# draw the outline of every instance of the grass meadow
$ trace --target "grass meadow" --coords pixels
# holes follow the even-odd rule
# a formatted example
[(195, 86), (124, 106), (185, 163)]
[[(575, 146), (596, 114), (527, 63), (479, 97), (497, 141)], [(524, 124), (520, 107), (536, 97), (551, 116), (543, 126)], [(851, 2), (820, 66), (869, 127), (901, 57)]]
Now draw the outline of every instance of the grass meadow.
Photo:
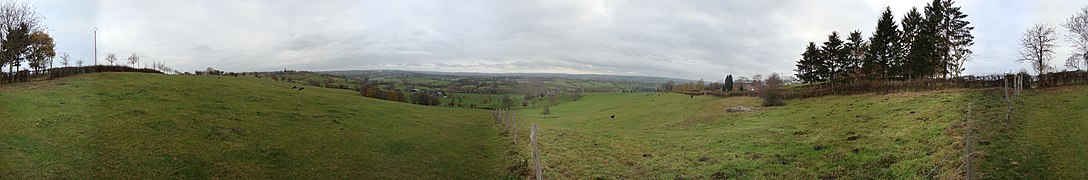
[(1, 86), (0, 94), (0, 179), (106, 178), (111, 179), (139, 179), (159, 177), (231, 179), (246, 178), (310, 178), (453, 179), (492, 179), (501, 176), (506, 162), (504, 147), (485, 110), (421, 106), (361, 97), (356, 91), (308, 87), (303, 91), (291, 90), (292, 84), (248, 77), (185, 76), (130, 73), (96, 73), (54, 80)]

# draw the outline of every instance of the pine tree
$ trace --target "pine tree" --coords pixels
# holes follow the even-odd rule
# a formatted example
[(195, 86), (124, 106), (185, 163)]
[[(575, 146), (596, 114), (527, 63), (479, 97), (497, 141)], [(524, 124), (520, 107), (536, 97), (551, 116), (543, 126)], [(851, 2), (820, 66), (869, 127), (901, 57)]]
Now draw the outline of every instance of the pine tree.
[(932, 68), (932, 59), (935, 52), (935, 46), (933, 41), (935, 33), (935, 28), (929, 24), (926, 18), (919, 12), (917, 8), (912, 8), (904, 17), (901, 22), (903, 27), (902, 41), (901, 46), (905, 48), (903, 52), (905, 55), (901, 62), (894, 63), (892, 68), (898, 70), (894, 75), (899, 79), (910, 79), (919, 77), (928, 74)]
[(733, 79), (731, 75), (727, 75), (724, 81), (723, 86), (723, 91), (732, 91), (733, 89)]
[(822, 62), (821, 61), (821, 54), (819, 49), (814, 42), (809, 42), (805, 50), (802, 55), (802, 59), (798, 60), (797, 69), (795, 69), (797, 78), (802, 81), (807, 83), (816, 82), (822, 81), (821, 77), (818, 71), (821, 69)]
[(949, 53), (951, 50), (951, 43), (950, 38), (946, 35), (950, 28), (949, 18), (947, 15), (948, 9), (941, 0), (934, 0), (924, 8), (925, 17), (919, 27), (913, 43), (911, 49), (910, 61), (916, 64), (912, 78), (921, 78), (941, 76), (946, 77), (949, 72), (948, 68), (951, 60)]
[(846, 39), (848, 40), (845, 46), (845, 50), (847, 51), (847, 59), (845, 67), (845, 71), (848, 78), (860, 78), (861, 71), (861, 67), (863, 62), (865, 58), (865, 52), (868, 47), (867, 43), (862, 36), (860, 30), (856, 30), (850, 33), (849, 37)]
[(945, 67), (944, 75), (947, 79), (947, 74), (952, 74), (952, 76), (959, 76), (965, 70), (964, 65), (970, 58), (972, 52), (970, 48), (974, 43), (971, 31), (975, 28), (970, 26), (970, 22), (964, 19), (968, 16), (962, 12), (960, 7), (954, 7), (954, 2), (951, 0), (944, 0), (941, 4), (944, 9), (942, 21), (939, 27), (943, 27), (942, 31), (944, 50), (946, 50), (944, 57)]
[(899, 53), (900, 39), (900, 33), (889, 6), (888, 6), (878, 21), (877, 27), (869, 41), (869, 46), (866, 50), (864, 60), (862, 64), (865, 76), (872, 77), (883, 78), (888, 77), (890, 69), (890, 63), (897, 61), (900, 57)]
[(828, 80), (838, 80), (844, 78), (846, 64), (848, 64), (848, 60), (846, 50), (844, 46), (844, 43), (839, 36), (838, 33), (833, 31), (828, 37), (828, 41), (824, 43), (822, 50), (825, 57), (825, 63), (828, 67), (829, 73), (824, 74), (824, 78)]

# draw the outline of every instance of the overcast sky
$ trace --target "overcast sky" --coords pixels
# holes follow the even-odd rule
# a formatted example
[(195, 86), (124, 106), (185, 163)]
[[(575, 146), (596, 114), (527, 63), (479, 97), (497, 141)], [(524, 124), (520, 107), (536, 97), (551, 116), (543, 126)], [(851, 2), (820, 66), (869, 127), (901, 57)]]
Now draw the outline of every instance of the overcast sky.
[[(913, 6), (923, 7), (928, 1), (879, 0), (863, 1), (832, 0), (826, 1), (796, 0), (673, 1), (559, 0), (525, 1), (495, 0), (397, 0), (393, 1), (337, 0), (205, 0), (182, 1), (168, 0), (31, 0), (46, 19), (44, 23), (56, 40), (58, 52), (68, 52), (75, 58), (94, 63), (93, 28), (98, 27), (98, 63), (102, 65), (107, 54), (116, 53), (122, 59), (136, 52), (144, 62), (162, 62), (186, 72), (210, 67), (230, 71), (391, 69), (472, 72), (537, 72), (641, 75), (696, 79), (720, 80), (727, 74), (746, 76), (775, 72), (792, 75), (795, 63), (809, 41), (823, 42), (831, 31), (843, 33), (859, 30), (870, 37), (883, 7), (891, 6), (898, 19)], [(1085, 0), (1002, 1), (994, 0), (962, 0), (957, 2), (969, 16), (976, 37), (975, 60), (966, 65), (968, 74), (984, 74), (1019, 70), (1029, 66), (1013, 62), (1019, 57), (1017, 49), (1021, 33), (1035, 23), (1051, 23), (1064, 35), (1059, 25), (1079, 8), (1088, 6)], [(1063, 41), (1052, 65), (1060, 68), (1069, 53), (1068, 44)]]

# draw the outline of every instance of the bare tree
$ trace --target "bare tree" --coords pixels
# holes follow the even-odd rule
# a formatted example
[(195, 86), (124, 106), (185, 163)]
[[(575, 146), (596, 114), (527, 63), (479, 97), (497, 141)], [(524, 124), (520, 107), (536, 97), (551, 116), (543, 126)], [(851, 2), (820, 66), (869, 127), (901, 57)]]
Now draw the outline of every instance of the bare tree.
[(76, 61), (77, 66), (82, 67), (84, 62), (84, 60), (82, 59), (80, 59)]
[(773, 73), (762, 81), (759, 90), (758, 88), (759, 96), (763, 101), (762, 106), (779, 106), (786, 105), (780, 93), (780, 89), (784, 84), (784, 82), (777, 73)]
[(1066, 35), (1067, 41), (1071, 43), (1073, 48), (1073, 51), (1071, 55), (1067, 60), (1065, 65), (1070, 68), (1074, 68), (1080, 70), (1082, 65), (1088, 70), (1088, 7), (1082, 7), (1079, 12), (1070, 17), (1063, 26), (1068, 30), (1069, 34)]
[[(31, 4), (20, 1), (4, 1), (0, 3), (0, 29), (5, 29), (14, 28), (24, 23), (28, 26), (31, 31), (44, 31), (44, 28), (39, 26), (42, 19), (40, 15)], [(5, 36), (7, 32), (0, 32)]]
[(135, 54), (137, 53), (132, 53), (130, 57), (128, 59), (128, 63), (131, 64), (132, 67), (136, 67), (135, 66), (139, 61), (140, 58)]
[(115, 54), (111, 53), (105, 58), (111, 65), (115, 65), (114, 64), (117, 60), (117, 58)]
[(1045, 74), (1047, 69), (1049, 69), (1049, 62), (1053, 57), (1053, 51), (1056, 46), (1055, 41), (1057, 39), (1055, 30), (1052, 26), (1045, 24), (1037, 24), (1024, 33), (1024, 37), (1021, 40), (1021, 58), (1016, 61), (1018, 62), (1022, 62), (1026, 61), (1031, 63), (1032, 67), (1037, 71), (1039, 75)]
[(61, 61), (60, 62), (63, 66), (67, 67), (69, 65), (70, 61), (70, 57), (69, 53), (63, 53), (60, 57)]

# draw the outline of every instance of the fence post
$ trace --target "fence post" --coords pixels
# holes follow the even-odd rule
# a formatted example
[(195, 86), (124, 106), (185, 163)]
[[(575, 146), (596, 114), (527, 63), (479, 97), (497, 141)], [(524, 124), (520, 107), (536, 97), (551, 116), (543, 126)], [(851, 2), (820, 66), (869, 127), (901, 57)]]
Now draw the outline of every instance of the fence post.
[(971, 170), (972, 162), (971, 160), (972, 156), (972, 143), (971, 137), (973, 128), (973, 124), (971, 121), (970, 116), (972, 112), (973, 103), (968, 103), (967, 113), (964, 118), (966, 122), (966, 135), (964, 144), (965, 144), (964, 152), (965, 158), (965, 179), (972, 180), (972, 174)]
[(534, 163), (535, 175), (537, 180), (543, 180), (543, 175), (541, 167), (540, 158), (539, 152), (537, 147), (536, 132), (537, 127), (536, 124), (532, 124), (530, 138), (533, 158)]
[(516, 146), (518, 138), (517, 134), (518, 132), (516, 122), (516, 112), (517, 111), (513, 112), (513, 116), (512, 120), (514, 133), (513, 136), (514, 143)]
[(1007, 75), (1004, 79), (1004, 93), (1005, 99), (1007, 106), (1007, 112), (1006, 121), (1006, 125), (1011, 125), (1008, 123), (1011, 123), (1011, 103), (1009, 95), (1008, 84), (1008, 78)]
[(1017, 74), (1018, 79), (1017, 82), (1017, 96), (1019, 96), (1023, 88), (1023, 75), (1021, 74)]

